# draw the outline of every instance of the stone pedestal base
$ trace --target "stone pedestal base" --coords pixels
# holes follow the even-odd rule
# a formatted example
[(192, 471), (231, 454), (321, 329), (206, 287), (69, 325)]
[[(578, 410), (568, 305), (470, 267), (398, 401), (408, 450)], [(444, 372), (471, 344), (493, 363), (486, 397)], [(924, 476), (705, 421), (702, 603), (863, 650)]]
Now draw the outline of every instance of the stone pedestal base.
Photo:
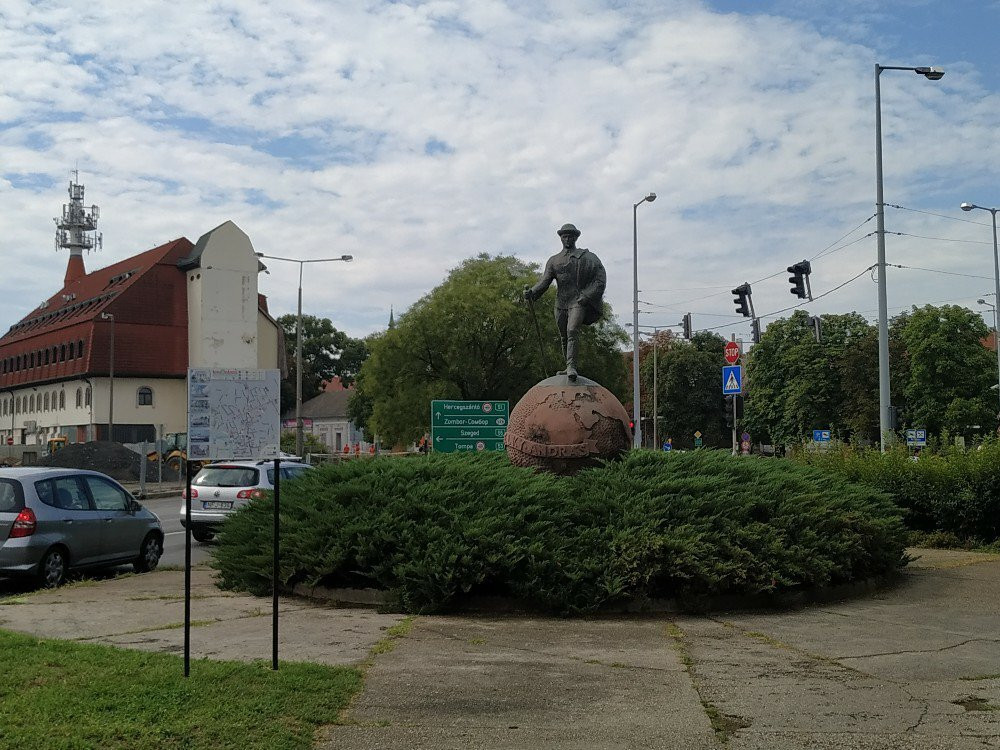
[(504, 442), (509, 458), (513, 464), (559, 474), (572, 474), (603, 459), (616, 458), (631, 447), (632, 439), (627, 412), (615, 396), (600, 384), (582, 377), (571, 380), (566, 375), (558, 375), (539, 382), (528, 391), (511, 412)]

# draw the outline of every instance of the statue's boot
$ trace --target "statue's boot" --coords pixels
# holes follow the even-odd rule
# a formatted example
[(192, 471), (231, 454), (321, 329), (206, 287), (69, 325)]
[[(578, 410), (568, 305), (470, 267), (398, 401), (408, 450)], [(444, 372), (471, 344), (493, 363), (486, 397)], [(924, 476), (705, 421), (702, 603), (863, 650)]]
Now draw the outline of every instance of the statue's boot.
[(578, 338), (578, 333), (575, 331), (568, 335), (566, 346), (566, 368), (565, 373), (569, 379), (575, 381), (578, 375), (576, 367), (576, 353)]

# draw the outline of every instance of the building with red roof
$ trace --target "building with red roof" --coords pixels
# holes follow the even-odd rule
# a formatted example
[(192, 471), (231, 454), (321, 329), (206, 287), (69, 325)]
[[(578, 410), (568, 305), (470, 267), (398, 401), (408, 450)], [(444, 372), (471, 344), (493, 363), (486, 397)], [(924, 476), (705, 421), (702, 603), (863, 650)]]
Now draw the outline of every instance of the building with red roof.
[(65, 436), (69, 442), (110, 439), (128, 443), (152, 441), (164, 433), (186, 431), (186, 375), (188, 367), (278, 368), (283, 349), (279, 327), (268, 313), (266, 299), (257, 290), (258, 273), (264, 270), (247, 235), (230, 221), (203, 235), (195, 244), (182, 237), (87, 274), (82, 253), (101, 243), (93, 238), (98, 208), (83, 209), (83, 185), (70, 183), (70, 202), (57, 222), (57, 243), (71, 252), (62, 288), (17, 322), (0, 339), (0, 442), (44, 450), (49, 438)]

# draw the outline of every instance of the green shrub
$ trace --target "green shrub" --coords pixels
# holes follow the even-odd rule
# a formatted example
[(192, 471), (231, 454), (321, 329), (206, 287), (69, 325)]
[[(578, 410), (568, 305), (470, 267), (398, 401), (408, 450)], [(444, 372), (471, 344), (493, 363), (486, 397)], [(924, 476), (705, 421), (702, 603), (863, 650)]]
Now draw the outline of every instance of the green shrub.
[(905, 447), (899, 446), (883, 454), (877, 450), (856, 450), (848, 449), (799, 453), (795, 459), (852, 481), (862, 483), (889, 494), (904, 513), (905, 524), (915, 531), (948, 533), (965, 540), (992, 542), (1000, 538), (1000, 442), (988, 441), (977, 449), (965, 451), (949, 447), (937, 453), (923, 452), (915, 462)]
[[(557, 477), (512, 467), (504, 454), (433, 455), (418, 461), (375, 460), (322, 466), (282, 489), (280, 579), (283, 585), (372, 586), (390, 591), (407, 612), (439, 611), (467, 594), (508, 594), (558, 613), (590, 612), (607, 603), (633, 597), (684, 597), (730, 593), (750, 594), (829, 585), (884, 573), (901, 565), (906, 533), (894, 505), (882, 494), (792, 462), (732, 457), (718, 450), (680, 454), (635, 452), (624, 460), (585, 471), (573, 477)], [(272, 509), (267, 499), (252, 503), (229, 520), (214, 555), (222, 586), (265, 594), (270, 589)]]

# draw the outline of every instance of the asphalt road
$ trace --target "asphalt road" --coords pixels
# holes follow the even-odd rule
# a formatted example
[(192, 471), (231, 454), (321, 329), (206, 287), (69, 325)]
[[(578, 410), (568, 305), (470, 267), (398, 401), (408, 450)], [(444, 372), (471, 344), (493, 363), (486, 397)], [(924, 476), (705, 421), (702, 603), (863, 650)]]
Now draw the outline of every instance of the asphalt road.
[[(173, 497), (165, 498), (149, 499), (142, 501), (143, 505), (159, 517), (164, 531), (164, 552), (160, 562), (160, 566), (183, 566), (185, 553), (185, 533), (180, 521), (180, 510), (182, 503), (182, 498), (178, 495)], [(207, 561), (210, 557), (211, 543), (207, 544), (195, 541), (192, 537), (192, 557), (192, 565)]]

